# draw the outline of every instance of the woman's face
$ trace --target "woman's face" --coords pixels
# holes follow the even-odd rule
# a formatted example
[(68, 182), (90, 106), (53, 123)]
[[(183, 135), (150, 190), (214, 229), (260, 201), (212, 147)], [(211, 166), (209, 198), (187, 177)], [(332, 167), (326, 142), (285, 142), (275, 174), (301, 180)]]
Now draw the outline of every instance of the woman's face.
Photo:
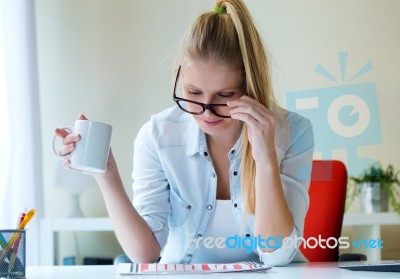
[[(229, 101), (234, 100), (245, 94), (243, 76), (243, 70), (239, 67), (219, 64), (212, 60), (205, 61), (192, 61), (183, 68), (183, 98), (206, 104), (225, 104)], [(193, 116), (202, 130), (207, 134), (212, 135), (217, 135), (238, 127), (238, 121), (230, 118), (222, 118), (216, 115), (208, 109), (202, 114)], [(225, 114), (229, 116), (230, 107), (219, 107)]]

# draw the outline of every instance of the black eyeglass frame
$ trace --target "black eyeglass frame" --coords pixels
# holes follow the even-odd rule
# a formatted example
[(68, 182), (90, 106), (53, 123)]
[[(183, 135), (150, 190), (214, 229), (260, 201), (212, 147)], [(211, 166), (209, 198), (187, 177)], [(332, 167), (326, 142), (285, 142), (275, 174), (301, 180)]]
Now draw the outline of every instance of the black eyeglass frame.
[[(214, 114), (222, 118), (231, 118), (231, 116), (227, 116), (221, 115), (216, 112), (215, 107), (226, 106), (228, 105), (226, 104), (206, 104), (186, 99), (182, 98), (176, 96), (176, 89), (180, 72), (181, 68), (181, 66), (180, 65), (177, 71), (177, 74), (174, 85), (173, 96), (173, 101), (175, 101), (180, 109), (190, 114), (196, 115), (200, 115), (202, 114), (208, 109)], [(181, 107), (180, 101), (183, 101), (191, 103), (196, 104), (202, 107), (202, 111), (198, 113), (189, 111), (187, 110), (182, 106)]]

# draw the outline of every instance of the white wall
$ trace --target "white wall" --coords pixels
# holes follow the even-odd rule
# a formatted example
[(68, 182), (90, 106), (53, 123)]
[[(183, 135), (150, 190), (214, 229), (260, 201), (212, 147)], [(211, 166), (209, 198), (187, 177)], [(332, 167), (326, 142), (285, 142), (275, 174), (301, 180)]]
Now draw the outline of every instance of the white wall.
[[(85, 113), (88, 118), (109, 123), (114, 126), (112, 145), (125, 187), (130, 193), (133, 143), (134, 138), (139, 128), (152, 114), (172, 105), (171, 96), (172, 80), (171, 71), (175, 56), (175, 47), (190, 23), (200, 12), (213, 9), (214, 1), (183, 0), (155, 1), (133, 0), (74, 0), (36, 0), (39, 71), (44, 165), (45, 213), (46, 217), (63, 217), (68, 207), (68, 197), (64, 191), (53, 186), (52, 177), (55, 159), (50, 150), (49, 144), (54, 127), (67, 124), (71, 125), (79, 113)], [(316, 65), (321, 64), (339, 78), (338, 51), (349, 52), (347, 73), (354, 73), (369, 60), (373, 65), (373, 69), (360, 78), (357, 82), (372, 82), (376, 83), (383, 139), (381, 144), (362, 148), (362, 153), (366, 156), (379, 159), (384, 163), (391, 163), (400, 168), (400, 149), (396, 147), (400, 134), (395, 121), (400, 119), (398, 84), (400, 57), (400, 39), (398, 34), (400, 2), (393, 0), (378, 1), (370, 0), (291, 1), (273, 0), (253, 0), (246, 2), (264, 38), (273, 60), (274, 84), (280, 104), (285, 105), (286, 92), (312, 88), (329, 87), (335, 84), (314, 72)], [(121, 251), (113, 236), (78, 234), (82, 255), (99, 255), (110, 256)], [(83, 194), (81, 202), (84, 213), (88, 216), (106, 216), (107, 212), (98, 189), (93, 188)], [(71, 236), (65, 235), (58, 254), (62, 256), (74, 253)]]

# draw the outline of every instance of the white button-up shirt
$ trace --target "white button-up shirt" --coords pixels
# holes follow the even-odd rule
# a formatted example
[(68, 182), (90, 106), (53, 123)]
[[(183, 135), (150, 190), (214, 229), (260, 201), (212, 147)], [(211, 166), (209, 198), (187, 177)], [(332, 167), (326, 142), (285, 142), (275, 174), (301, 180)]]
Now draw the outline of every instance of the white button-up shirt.
[[(206, 137), (192, 116), (182, 111), (177, 106), (154, 115), (140, 130), (135, 141), (134, 151), (133, 182), (133, 203), (136, 209), (148, 224), (163, 251), (161, 259), (162, 263), (189, 263), (196, 252), (196, 238), (206, 237), (208, 226), (213, 215), (216, 202), (217, 177), (207, 148)], [(285, 111), (284, 115), (275, 119), (275, 147), (280, 168), (280, 174), (285, 197), (294, 220), (294, 226), (291, 237), (302, 235), (304, 222), (309, 202), (308, 191), (310, 180), (313, 148), (314, 144), (312, 127), (309, 121), (295, 113)], [(243, 218), (244, 206), (241, 194), (241, 179), (240, 170), (241, 160), (239, 139), (227, 155), (230, 162), (229, 172), (231, 205), (236, 225), (243, 236), (253, 237), (254, 215)], [(298, 249), (294, 244), (290, 249), (284, 246), (270, 253), (264, 252), (258, 247), (254, 251), (266, 265), (274, 266), (287, 264), (293, 259)]]

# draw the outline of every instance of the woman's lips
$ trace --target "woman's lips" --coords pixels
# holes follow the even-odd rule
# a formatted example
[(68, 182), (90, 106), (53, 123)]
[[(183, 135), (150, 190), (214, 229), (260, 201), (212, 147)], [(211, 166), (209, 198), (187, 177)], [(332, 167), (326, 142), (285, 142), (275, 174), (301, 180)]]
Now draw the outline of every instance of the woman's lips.
[(202, 119), (202, 120), (206, 126), (215, 126), (219, 124), (224, 120), (222, 119), (213, 121), (207, 120)]

